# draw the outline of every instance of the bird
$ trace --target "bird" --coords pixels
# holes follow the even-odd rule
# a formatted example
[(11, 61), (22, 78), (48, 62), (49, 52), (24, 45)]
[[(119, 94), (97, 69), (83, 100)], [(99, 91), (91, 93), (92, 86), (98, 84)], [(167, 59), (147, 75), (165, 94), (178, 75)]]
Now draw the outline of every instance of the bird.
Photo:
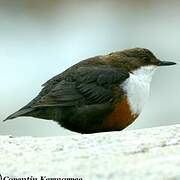
[(21, 109), (6, 118), (4, 121), (24, 116), (56, 121), (61, 126), (72, 131), (84, 134), (97, 133), (111, 131), (121, 131), (135, 121), (135, 120), (140, 114), (145, 103), (148, 99), (152, 77), (157, 68), (163, 66), (175, 65), (175, 62), (165, 61), (160, 60), (149, 50), (145, 48), (132, 48), (114, 52), (104, 55), (95, 56), (81, 61), (46, 82), (37, 97), (36, 97)]

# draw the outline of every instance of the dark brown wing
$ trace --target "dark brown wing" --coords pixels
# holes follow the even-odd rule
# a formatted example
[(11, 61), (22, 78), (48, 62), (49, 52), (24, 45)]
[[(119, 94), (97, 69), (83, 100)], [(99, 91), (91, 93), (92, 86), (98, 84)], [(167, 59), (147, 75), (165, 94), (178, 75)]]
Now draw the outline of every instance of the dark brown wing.
[(112, 98), (112, 88), (115, 84), (119, 84), (123, 82), (125, 79), (129, 77), (129, 75), (127, 72), (118, 70), (108, 67), (102, 67), (98, 66), (100, 67), (82, 67), (78, 68), (75, 72), (68, 73), (65, 77), (61, 77), (59, 83), (57, 79), (56, 81), (57, 81), (55, 85), (49, 89), (47, 91), (39, 100), (34, 103), (33, 103), (31, 107), (38, 107), (57, 106), (64, 107), (69, 106), (67, 107), (74, 106), (79, 106), (83, 104), (94, 104), (107, 102), (111, 100)]

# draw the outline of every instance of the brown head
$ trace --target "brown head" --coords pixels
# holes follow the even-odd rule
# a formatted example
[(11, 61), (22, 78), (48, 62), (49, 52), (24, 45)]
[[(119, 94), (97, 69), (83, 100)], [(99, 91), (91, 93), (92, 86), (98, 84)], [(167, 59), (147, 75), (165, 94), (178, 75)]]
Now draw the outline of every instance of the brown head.
[(143, 48), (132, 48), (134, 49), (129, 49), (122, 51), (111, 53), (107, 56), (110, 61), (110, 63), (114, 66), (121, 68), (123, 68), (122, 67), (131, 72), (143, 66), (151, 66), (149, 65), (158, 66), (165, 66), (174, 65), (177, 63), (168, 61), (162, 61), (157, 58), (152, 52), (147, 49)]

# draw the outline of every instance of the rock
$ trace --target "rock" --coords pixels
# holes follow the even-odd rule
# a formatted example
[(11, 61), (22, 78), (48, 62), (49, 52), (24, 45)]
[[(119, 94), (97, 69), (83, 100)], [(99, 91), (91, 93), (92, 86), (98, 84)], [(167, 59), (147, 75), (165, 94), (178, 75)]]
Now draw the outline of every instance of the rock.
[(43, 180), (42, 176), (46, 176), (46, 178), (73, 178), (87, 180), (134, 180), (171, 180), (180, 179), (180, 125), (171, 125), (173, 126), (168, 126), (145, 129), (116, 132), (99, 133), (95, 134), (83, 135), (79, 134), (71, 136), (51, 137), (22, 137), (0, 136), (0, 173), (2, 177), (6, 176), (13, 177), (25, 177), (38, 178), (38, 180)]

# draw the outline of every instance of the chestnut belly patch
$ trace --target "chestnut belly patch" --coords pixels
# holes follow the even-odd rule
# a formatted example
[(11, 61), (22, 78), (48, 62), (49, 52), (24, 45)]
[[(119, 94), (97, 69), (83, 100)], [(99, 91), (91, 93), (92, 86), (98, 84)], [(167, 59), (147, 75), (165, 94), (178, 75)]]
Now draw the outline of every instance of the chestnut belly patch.
[(139, 114), (133, 114), (131, 111), (130, 105), (129, 105), (127, 97), (124, 98), (124, 99), (119, 102), (118, 102), (114, 105), (114, 109), (113, 110), (108, 116), (105, 120), (103, 124), (102, 125), (102, 129), (107, 130), (105, 131), (114, 130), (121, 130), (125, 128), (129, 125), (137, 118)]

